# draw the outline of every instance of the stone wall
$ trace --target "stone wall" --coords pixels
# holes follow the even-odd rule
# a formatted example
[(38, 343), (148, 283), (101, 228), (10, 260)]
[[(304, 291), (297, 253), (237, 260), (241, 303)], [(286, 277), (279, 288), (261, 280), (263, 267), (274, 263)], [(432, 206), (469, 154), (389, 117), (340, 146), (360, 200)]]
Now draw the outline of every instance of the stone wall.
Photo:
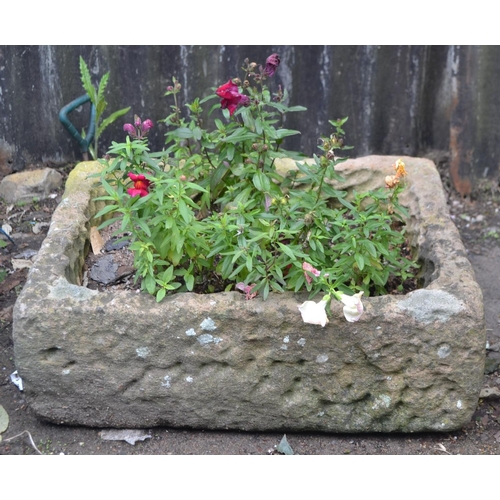
[[(171, 102), (163, 94), (175, 75), (183, 85), (183, 104), (211, 92), (213, 88), (233, 77), (242, 76), (240, 69), (245, 57), (262, 64), (270, 53), (279, 52), (282, 62), (278, 72), (269, 83), (274, 92), (280, 84), (289, 91), (290, 104), (307, 106), (308, 112), (291, 114), (285, 126), (300, 130), (303, 134), (289, 139), (287, 147), (301, 150), (308, 155), (315, 153), (317, 137), (330, 132), (328, 119), (350, 116), (346, 125), (347, 143), (354, 146), (350, 156), (359, 157), (370, 154), (387, 154), (438, 157), (449, 157), (451, 174), (455, 187), (463, 194), (469, 194), (480, 177), (495, 177), (499, 171), (500, 145), (497, 139), (500, 129), (500, 98), (495, 88), (496, 74), (500, 72), (500, 48), (493, 46), (0, 46), (0, 176), (9, 170), (21, 170), (31, 163), (63, 163), (82, 159), (77, 143), (59, 123), (58, 114), (62, 107), (83, 94), (79, 72), (79, 55), (83, 56), (96, 80), (109, 70), (108, 112), (132, 105), (131, 112), (103, 134), (100, 152), (104, 152), (112, 140), (119, 141), (123, 139), (122, 124), (131, 121), (134, 113), (151, 118), (157, 125), (150, 136), (154, 148), (162, 148), (165, 126), (158, 122), (168, 114)], [(69, 115), (79, 130), (87, 126), (89, 109), (85, 106)]]

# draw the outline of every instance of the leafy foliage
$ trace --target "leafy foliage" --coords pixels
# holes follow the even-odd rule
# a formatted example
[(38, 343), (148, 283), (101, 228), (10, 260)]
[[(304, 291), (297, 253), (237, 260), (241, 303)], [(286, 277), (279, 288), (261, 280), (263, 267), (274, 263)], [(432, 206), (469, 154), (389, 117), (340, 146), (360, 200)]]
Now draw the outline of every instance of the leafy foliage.
[(108, 103), (105, 99), (105, 92), (109, 78), (109, 72), (102, 76), (97, 88), (94, 87), (88, 67), (83, 58), (80, 55), (79, 63), (81, 79), (83, 87), (90, 99), (96, 110), (96, 130), (94, 136), (94, 146), (89, 148), (93, 158), (96, 159), (98, 151), (98, 139), (106, 128), (120, 117), (127, 113), (131, 108), (129, 107), (121, 109), (111, 114), (107, 118), (103, 119), (103, 115)]
[[(405, 209), (398, 203), (398, 196), (404, 186), (397, 178), (392, 189), (380, 189), (371, 193), (358, 193), (349, 201), (346, 192), (334, 188), (331, 181), (343, 181), (335, 168), (346, 159), (341, 153), (351, 148), (344, 145), (344, 125), (348, 118), (329, 122), (334, 131), (319, 140), (320, 154), (306, 162), (302, 154), (282, 149), (283, 139), (300, 132), (284, 128), (286, 113), (305, 111), (301, 106), (287, 106), (287, 93), (280, 88), (273, 96), (265, 84), (266, 72), (260, 66), (260, 72), (246, 60), (244, 81), (234, 80), (216, 89), (216, 93), (186, 105), (187, 116), (182, 115), (179, 103), (180, 82), (174, 77), (165, 95), (174, 97), (171, 112), (164, 121), (168, 127), (165, 151), (151, 153), (144, 138), (112, 144), (108, 154), (114, 158), (105, 164), (101, 179), (107, 194), (99, 199), (109, 203), (96, 217), (112, 212), (116, 215), (102, 225), (121, 219), (121, 230), (132, 233), (137, 278), (141, 280), (141, 288), (160, 300), (173, 291), (211, 292), (234, 288), (237, 282), (266, 298), (270, 292), (297, 291), (306, 288), (313, 294), (334, 289), (362, 291), (367, 295), (386, 293), (387, 279), (397, 276), (403, 281), (414, 274), (416, 263), (401, 255), (401, 246), (405, 244), (404, 223)], [(147, 195), (131, 197), (127, 192), (130, 172), (143, 175), (149, 182)], [(293, 158), (296, 168), (286, 173), (276, 168), (276, 161), (282, 158)], [(312, 280), (303, 269), (304, 261), (321, 270), (321, 279)], [(209, 104), (208, 115), (213, 126), (209, 131), (204, 125), (203, 107)], [(218, 96), (224, 95), (221, 102), (211, 103)]]

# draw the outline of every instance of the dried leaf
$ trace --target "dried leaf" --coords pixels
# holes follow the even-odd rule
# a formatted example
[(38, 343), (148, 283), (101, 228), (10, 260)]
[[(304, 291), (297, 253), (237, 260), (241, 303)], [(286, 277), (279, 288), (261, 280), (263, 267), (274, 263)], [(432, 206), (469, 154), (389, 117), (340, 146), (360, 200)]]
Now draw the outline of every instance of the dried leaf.
[(20, 284), (25, 280), (26, 276), (24, 271), (16, 271), (8, 276), (0, 285), (0, 295), (6, 294), (11, 290)]
[(17, 386), (20, 391), (23, 391), (24, 387), (22, 378), (19, 375), (17, 370), (10, 375), (10, 378), (13, 384)]
[(277, 451), (280, 453), (287, 455), (293, 455), (294, 453), (286, 438), (286, 435), (284, 435), (279, 444), (277, 447)]
[[(8, 428), (9, 424), (9, 417), (6, 411), (3, 407), (4, 406), (0, 405), (0, 434), (2, 433)], [(0, 435), (0, 439), (1, 441), (1, 437)]]
[(11, 260), (11, 264), (12, 264), (14, 270), (20, 269), (29, 268), (32, 266), (32, 261), (28, 259), (16, 259), (12, 258)]
[(101, 439), (106, 440), (115, 440), (119, 441), (122, 440), (132, 445), (135, 445), (136, 441), (141, 441), (153, 437), (150, 435), (145, 433), (144, 431), (138, 430), (119, 429), (119, 430), (111, 429), (113, 430), (104, 430), (100, 433)]
[(479, 398), (485, 398), (491, 396), (500, 396), (500, 392), (499, 388), (495, 387), (484, 387), (480, 392)]
[(104, 245), (104, 241), (99, 232), (97, 228), (98, 227), (92, 226), (90, 230), (90, 241), (93, 253), (96, 255), (100, 253)]
[(444, 445), (440, 443), (438, 443), (437, 447), (436, 445), (436, 449), (437, 449), (445, 453), (450, 454), (446, 449)]
[(7, 223), (3, 223), (5, 224), (2, 224), (2, 229), (9, 237), (11, 234), (13, 229), (11, 225)]

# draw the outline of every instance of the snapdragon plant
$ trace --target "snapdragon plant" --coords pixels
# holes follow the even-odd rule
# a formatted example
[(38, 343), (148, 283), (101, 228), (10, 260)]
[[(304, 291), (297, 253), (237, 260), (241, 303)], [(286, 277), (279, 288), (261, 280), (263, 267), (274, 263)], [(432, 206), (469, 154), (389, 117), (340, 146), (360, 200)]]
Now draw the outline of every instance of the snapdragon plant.
[[(404, 226), (405, 209), (399, 204), (398, 195), (404, 187), (404, 163), (395, 165), (396, 174), (386, 181), (386, 187), (370, 193), (356, 193), (353, 199), (347, 199), (347, 193), (334, 187), (331, 180), (343, 181), (335, 168), (345, 160), (344, 125), (348, 118), (328, 121), (332, 129), (319, 140), (319, 152), (308, 162), (302, 154), (283, 149), (284, 139), (300, 132), (285, 128), (286, 114), (305, 111), (302, 106), (288, 106), (288, 93), (279, 86), (273, 93), (267, 86), (280, 64), (279, 56), (273, 53), (262, 66), (245, 59), (242, 79), (231, 79), (214, 90), (213, 94), (185, 105), (185, 114), (180, 102), (181, 83), (174, 77), (165, 95), (174, 100), (164, 121), (168, 128), (164, 151), (152, 153), (147, 144), (147, 133), (153, 124), (136, 117), (135, 123), (123, 126), (128, 135), (124, 143), (112, 143), (101, 176), (107, 206), (96, 215), (115, 214), (100, 227), (121, 219), (121, 230), (131, 234), (138, 280), (142, 289), (162, 300), (169, 293), (184, 291), (203, 293), (239, 289), (250, 299), (258, 295), (265, 299), (272, 292), (308, 290), (312, 296), (320, 292), (344, 302), (345, 307), (359, 307), (358, 301), (346, 297), (386, 293), (389, 280), (397, 280), (400, 290), (404, 281), (414, 276), (417, 267), (410, 255), (404, 256), (400, 248), (406, 245)], [(276, 163), (281, 157), (295, 160), (296, 169), (285, 172), (278, 170)]]

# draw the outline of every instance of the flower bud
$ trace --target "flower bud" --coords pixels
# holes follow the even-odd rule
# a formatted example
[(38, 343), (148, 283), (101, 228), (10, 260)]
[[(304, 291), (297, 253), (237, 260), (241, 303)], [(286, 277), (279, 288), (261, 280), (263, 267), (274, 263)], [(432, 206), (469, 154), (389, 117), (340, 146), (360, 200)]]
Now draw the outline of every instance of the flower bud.
[(234, 84), (239, 86), (240, 84), (241, 86), (241, 79), (239, 78), (235, 78), (233, 79), (232, 80), (232, 81)]
[(142, 122), (141, 121), (140, 117), (138, 115), (134, 115), (134, 124), (136, 127), (140, 127)]
[(148, 119), (143, 122), (142, 127), (141, 127), (143, 132), (147, 132), (149, 130), (154, 126), (152, 120), (150, 119)]
[(128, 123), (126, 123), (125, 125), (124, 123), (123, 130), (126, 132), (131, 136), (134, 137), (136, 136), (136, 132), (135, 128), (132, 124)]

